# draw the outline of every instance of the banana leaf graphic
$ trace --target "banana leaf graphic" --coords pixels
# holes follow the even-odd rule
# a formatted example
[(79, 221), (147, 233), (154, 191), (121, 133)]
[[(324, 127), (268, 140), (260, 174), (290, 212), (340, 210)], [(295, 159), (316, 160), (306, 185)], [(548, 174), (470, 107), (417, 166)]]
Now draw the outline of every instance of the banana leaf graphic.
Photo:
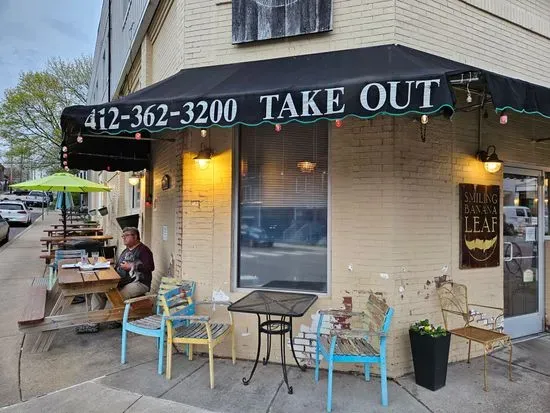
[(484, 252), (493, 247), (497, 240), (497, 236), (494, 237), (494, 238), (486, 240), (476, 239), (468, 241), (469, 240), (465, 240), (465, 243), (467, 247), (470, 251), (472, 251), (476, 249), (480, 250)]

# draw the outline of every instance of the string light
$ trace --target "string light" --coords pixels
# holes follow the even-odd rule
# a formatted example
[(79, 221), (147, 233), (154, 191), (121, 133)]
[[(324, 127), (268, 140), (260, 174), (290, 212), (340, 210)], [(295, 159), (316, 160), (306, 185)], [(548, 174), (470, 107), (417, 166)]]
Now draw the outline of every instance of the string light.
[(202, 138), (206, 138), (208, 134), (208, 133), (207, 129), (201, 129), (200, 133)]
[(136, 140), (140, 140), (142, 137), (142, 136), (140, 132), (136, 132), (135, 134), (135, 138)]
[(421, 123), (424, 125), (425, 125), (429, 122), (429, 118), (428, 115), (424, 114), (423, 114), (420, 119)]
[(77, 137), (77, 141), (80, 145), (83, 141), (83, 137), (80, 135), (78, 135)]
[(338, 118), (335, 122), (335, 126), (338, 128), (341, 128), (343, 125), (343, 120), (339, 119)]
[(282, 125), (280, 124), (275, 124), (275, 130), (276, 132), (280, 132), (282, 129)]
[(505, 115), (504, 111), (500, 116), (500, 124), (502, 125), (506, 125), (508, 122), (508, 117), (506, 113)]

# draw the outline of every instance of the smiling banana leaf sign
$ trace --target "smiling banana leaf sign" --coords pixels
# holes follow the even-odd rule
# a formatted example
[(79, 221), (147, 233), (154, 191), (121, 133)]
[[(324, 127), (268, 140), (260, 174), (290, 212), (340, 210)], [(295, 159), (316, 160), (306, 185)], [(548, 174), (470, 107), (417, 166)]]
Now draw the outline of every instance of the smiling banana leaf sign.
[(500, 187), (495, 185), (459, 184), (460, 210), (460, 269), (492, 267), (499, 266), (500, 262)]

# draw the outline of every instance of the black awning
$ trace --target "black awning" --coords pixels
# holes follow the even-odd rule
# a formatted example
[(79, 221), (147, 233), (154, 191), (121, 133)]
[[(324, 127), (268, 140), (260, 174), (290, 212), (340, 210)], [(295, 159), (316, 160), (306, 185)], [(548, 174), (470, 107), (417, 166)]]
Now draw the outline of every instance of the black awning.
[[(454, 109), (454, 95), (448, 77), (469, 72), (483, 72), (476, 68), (403, 46), (386, 45), (380, 46), (241, 63), (186, 69), (169, 78), (132, 94), (102, 105), (69, 107), (64, 110), (61, 119), (65, 142), (69, 147), (68, 165), (72, 168), (99, 169), (92, 157), (86, 156), (87, 163), (79, 158), (82, 148), (75, 144), (76, 135), (96, 134), (133, 136), (137, 132), (153, 132), (169, 129), (176, 130), (188, 127), (205, 128), (212, 126), (228, 127), (237, 124), (252, 126), (264, 123), (281, 124), (294, 121), (308, 123), (323, 119), (341, 119), (351, 116), (367, 119), (379, 114), (396, 115), (437, 113), (446, 108)], [(497, 108), (509, 108), (521, 111), (527, 106), (537, 108), (533, 111), (550, 117), (549, 101), (539, 102), (540, 98), (547, 97), (550, 90), (524, 82), (491, 74), (489, 78), (489, 92), (496, 98)], [(127, 153), (127, 157), (139, 157), (133, 141), (117, 140), (120, 152)], [(94, 148), (100, 155), (104, 149), (98, 144)], [(125, 169), (120, 162), (114, 169)]]

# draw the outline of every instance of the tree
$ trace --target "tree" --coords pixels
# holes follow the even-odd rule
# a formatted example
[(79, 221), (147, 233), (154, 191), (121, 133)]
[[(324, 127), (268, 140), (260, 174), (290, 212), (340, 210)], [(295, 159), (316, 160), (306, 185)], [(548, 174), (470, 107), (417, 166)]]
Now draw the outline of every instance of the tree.
[(22, 159), (26, 159), (26, 168), (38, 168), (51, 171), (59, 168), (59, 152), (62, 140), (60, 122), (61, 111), (68, 106), (86, 103), (87, 92), (92, 69), (92, 59), (86, 55), (71, 61), (65, 61), (59, 58), (51, 58), (43, 71), (31, 71), (22, 73), (16, 86), (5, 91), (4, 97), (0, 103), (0, 137), (8, 148), (6, 155), (12, 155), (16, 154)]

